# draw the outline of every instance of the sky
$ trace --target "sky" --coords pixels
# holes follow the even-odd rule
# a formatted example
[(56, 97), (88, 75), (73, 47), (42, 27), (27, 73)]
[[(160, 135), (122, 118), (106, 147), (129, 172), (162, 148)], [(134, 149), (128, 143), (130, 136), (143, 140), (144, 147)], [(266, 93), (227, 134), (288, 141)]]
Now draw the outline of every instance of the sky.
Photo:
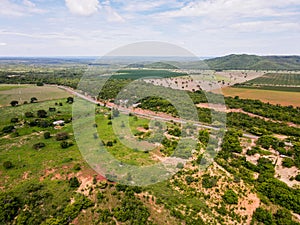
[(0, 56), (102, 56), (120, 47), (139, 42), (150, 41), (165, 42), (185, 49), (198, 56), (221, 56), (231, 54), (286, 55), (300, 55), (300, 0), (166, 0), (0, 0)]

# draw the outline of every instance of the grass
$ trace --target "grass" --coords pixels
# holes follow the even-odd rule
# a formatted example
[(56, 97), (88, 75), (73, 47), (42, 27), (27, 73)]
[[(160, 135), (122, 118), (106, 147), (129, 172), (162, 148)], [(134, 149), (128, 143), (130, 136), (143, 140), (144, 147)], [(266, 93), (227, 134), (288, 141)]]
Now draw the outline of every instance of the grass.
[(9, 105), (11, 101), (15, 100), (19, 102), (19, 104), (21, 104), (25, 101), (30, 102), (31, 97), (36, 97), (39, 101), (43, 101), (48, 100), (65, 98), (71, 95), (67, 93), (67, 92), (54, 86), (43, 86), (39, 87), (34, 85), (24, 85), (20, 86), (14, 85), (1, 85), (0, 88), (0, 106), (2, 106)]
[(269, 90), (260, 89), (246, 88), (239, 88), (227, 87), (222, 89), (224, 96), (229, 96), (233, 97), (238, 96), (243, 99), (256, 99), (260, 100), (264, 102), (268, 102), (272, 104), (279, 104), (285, 106), (287, 106), (292, 105), (296, 107), (300, 107), (300, 93), (298, 92), (283, 91)]
[[(100, 114), (96, 116), (96, 122), (98, 126), (98, 132), (101, 139), (103, 141), (106, 143), (109, 141), (116, 141), (113, 146), (107, 148), (110, 153), (119, 160), (126, 163), (133, 165), (148, 165), (153, 163), (154, 161), (150, 159), (150, 154), (140, 150), (145, 146), (139, 146), (139, 141), (137, 141), (137, 137), (134, 138), (125, 128), (122, 128), (121, 125), (124, 120), (125, 125), (127, 119), (125, 115), (120, 115), (120, 117), (116, 118), (112, 121), (116, 125), (109, 125), (108, 123), (109, 121), (106, 116)], [(131, 130), (133, 135), (138, 127), (142, 127), (149, 122), (148, 120), (139, 118), (140, 119), (135, 120), (134, 117), (128, 117)], [(136, 146), (132, 145), (133, 140), (136, 144)], [(114, 132), (117, 131), (118, 135)], [(122, 130), (124, 129), (124, 133)]]
[(25, 85), (21, 85), (15, 86), (17, 85), (4, 84), (6, 85), (0, 84), (0, 91), (5, 91), (14, 89), (19, 88), (23, 88), (27, 87)]

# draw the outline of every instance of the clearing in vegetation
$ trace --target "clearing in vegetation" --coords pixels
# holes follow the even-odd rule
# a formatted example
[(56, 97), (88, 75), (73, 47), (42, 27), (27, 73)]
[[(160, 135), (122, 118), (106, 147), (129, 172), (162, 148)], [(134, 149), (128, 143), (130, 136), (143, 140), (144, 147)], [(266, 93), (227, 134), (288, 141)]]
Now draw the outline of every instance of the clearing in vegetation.
[(279, 91), (267, 90), (260, 89), (246, 88), (236, 88), (228, 87), (222, 89), (224, 96), (229, 96), (233, 97), (238, 96), (243, 99), (258, 99), (264, 102), (268, 102), (272, 104), (279, 104), (285, 106), (289, 106), (291, 105), (296, 107), (300, 107), (300, 93), (298, 92)]

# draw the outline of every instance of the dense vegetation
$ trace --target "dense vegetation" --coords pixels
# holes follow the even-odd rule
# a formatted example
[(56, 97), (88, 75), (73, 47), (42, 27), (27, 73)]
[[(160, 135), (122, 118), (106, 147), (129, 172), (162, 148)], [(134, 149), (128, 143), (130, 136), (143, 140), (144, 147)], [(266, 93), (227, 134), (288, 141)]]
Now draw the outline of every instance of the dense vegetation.
[(205, 61), (211, 69), (220, 70), (300, 70), (300, 56), (269, 56), (243, 55), (236, 55), (232, 54), (234, 55), (230, 55), (222, 57), (205, 60)]

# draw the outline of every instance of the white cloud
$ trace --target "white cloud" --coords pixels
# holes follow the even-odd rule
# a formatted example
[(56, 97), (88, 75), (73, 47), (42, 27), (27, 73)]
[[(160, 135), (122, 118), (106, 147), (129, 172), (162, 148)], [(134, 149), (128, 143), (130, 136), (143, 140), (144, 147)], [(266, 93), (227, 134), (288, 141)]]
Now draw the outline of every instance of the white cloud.
[(281, 8), (290, 7), (296, 5), (300, 5), (299, 0), (284, 0), (286, 1), (278, 0), (273, 0), (271, 1), (263, 0), (208, 0), (201, 1), (195, 1), (191, 2), (178, 10), (169, 11), (161, 14), (162, 16), (169, 17), (189, 17), (208, 16), (216, 18), (245, 17), (270, 16), (283, 16), (296, 14), (293, 12), (288, 12), (288, 10), (281, 10)]
[(231, 28), (232, 28), (239, 32), (259, 32), (257, 33), (264, 32), (268, 33), (279, 32), (289, 31), (288, 32), (300, 31), (300, 24), (298, 23), (279, 21), (250, 21), (252, 22), (237, 23), (232, 25)]
[(65, 0), (66, 5), (72, 14), (83, 16), (89, 16), (98, 12), (99, 6), (99, 1), (97, 0)]
[(107, 15), (107, 20), (110, 22), (125, 22), (124, 18), (113, 9), (112, 7), (108, 6), (104, 6), (105, 11)]
[(8, 44), (6, 43), (1, 42), (3, 43), (1, 43), (0, 41), (0, 46), (6, 46)]
[(10, 0), (1, 0), (0, 13), (0, 15), (6, 16), (10, 16), (17, 17), (23, 16), (34, 13), (40, 14), (41, 13), (45, 13), (46, 11), (42, 9), (37, 8), (35, 4), (28, 0), (23, 0), (23, 2), (18, 4)]

